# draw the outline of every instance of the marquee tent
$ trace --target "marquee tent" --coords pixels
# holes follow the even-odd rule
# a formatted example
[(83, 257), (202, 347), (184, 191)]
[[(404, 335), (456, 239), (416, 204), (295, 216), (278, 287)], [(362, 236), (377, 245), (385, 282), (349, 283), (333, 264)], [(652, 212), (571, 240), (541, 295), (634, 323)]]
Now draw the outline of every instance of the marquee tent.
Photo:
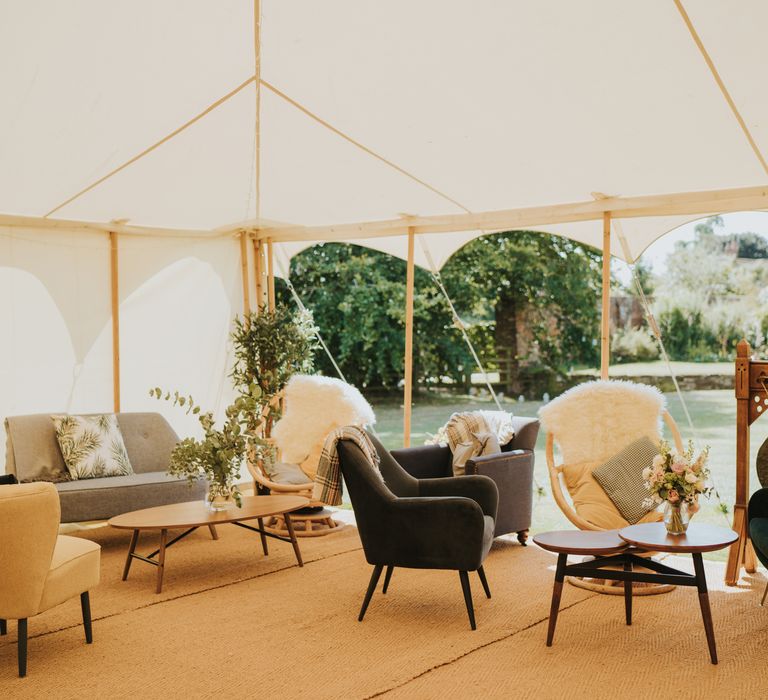
[(768, 208), (768, 95), (764, 89), (768, 4), (755, 0), (734, 4), (710, 0), (594, 0), (504, 1), (244, 0), (196, 1), (0, 0), (0, 322), (5, 330), (0, 348), (0, 414), (63, 410), (102, 410), (113, 403), (131, 411), (149, 407), (148, 386), (180, 387), (211, 408), (226, 398), (226, 330), (232, 315), (265, 295), (267, 268), (317, 241), (347, 240), (387, 251), (420, 265), (440, 267), (462, 244), (483, 233), (516, 228), (548, 231), (605, 249), (631, 262), (655, 239), (684, 222), (712, 213)]

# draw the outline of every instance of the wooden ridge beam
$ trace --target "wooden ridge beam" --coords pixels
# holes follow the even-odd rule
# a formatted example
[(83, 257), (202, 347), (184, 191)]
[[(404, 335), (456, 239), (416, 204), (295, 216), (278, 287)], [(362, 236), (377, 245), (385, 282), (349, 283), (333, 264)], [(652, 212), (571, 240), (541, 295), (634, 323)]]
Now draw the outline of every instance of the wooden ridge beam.
[(272, 238), (273, 242), (296, 241), (337, 240), (405, 235), (411, 227), (416, 235), (477, 230), (490, 231), (584, 221), (602, 221), (604, 213), (610, 213), (612, 219), (682, 215), (702, 215), (735, 211), (768, 209), (768, 186), (724, 190), (629, 197), (609, 197), (598, 200), (466, 214), (406, 217), (388, 220), (321, 226), (283, 226), (262, 228), (255, 234), (260, 238)]

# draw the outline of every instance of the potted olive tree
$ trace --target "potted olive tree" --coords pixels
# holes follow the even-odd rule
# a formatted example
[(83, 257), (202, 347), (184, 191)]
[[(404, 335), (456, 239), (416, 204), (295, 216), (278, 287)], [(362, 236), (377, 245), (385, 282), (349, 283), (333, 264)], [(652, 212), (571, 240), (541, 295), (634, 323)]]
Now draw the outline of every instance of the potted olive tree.
[(271, 436), (274, 423), (280, 418), (282, 410), (281, 393), (291, 376), (296, 373), (306, 373), (312, 370), (314, 352), (316, 348), (316, 331), (311, 314), (305, 310), (293, 311), (279, 304), (273, 311), (263, 307), (258, 311), (235, 320), (232, 334), (235, 362), (231, 376), (238, 395), (237, 404), (242, 412), (248, 442), (247, 455), (251, 465), (258, 463), (267, 474), (275, 459), (275, 451)]

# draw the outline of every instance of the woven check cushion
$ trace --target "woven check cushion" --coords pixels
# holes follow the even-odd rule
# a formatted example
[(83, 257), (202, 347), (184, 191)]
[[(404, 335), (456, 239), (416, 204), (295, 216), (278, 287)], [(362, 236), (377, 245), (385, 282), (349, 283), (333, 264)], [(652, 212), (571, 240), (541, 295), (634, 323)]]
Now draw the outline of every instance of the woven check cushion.
[(644, 468), (651, 466), (654, 458), (658, 453), (658, 447), (647, 437), (643, 437), (633, 442), (607, 461), (593, 470), (592, 474), (624, 518), (630, 524), (635, 524), (654, 507), (643, 507), (643, 501), (649, 497), (649, 491), (645, 488), (642, 472)]

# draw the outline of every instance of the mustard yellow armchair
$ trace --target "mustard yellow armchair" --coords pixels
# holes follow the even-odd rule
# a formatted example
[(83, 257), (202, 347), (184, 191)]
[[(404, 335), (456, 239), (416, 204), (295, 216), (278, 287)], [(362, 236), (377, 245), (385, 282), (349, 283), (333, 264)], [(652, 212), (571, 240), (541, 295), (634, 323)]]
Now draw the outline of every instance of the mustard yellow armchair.
[(98, 585), (100, 574), (100, 545), (83, 539), (58, 535), (60, 520), (60, 507), (57, 489), (50, 483), (39, 482), (19, 485), (0, 486), (0, 577), (0, 634), (7, 634), (7, 619), (18, 620), (18, 668), (20, 678), (26, 675), (27, 657), (28, 619), (68, 600), (80, 594), (86, 642), (91, 644), (92, 636), (89, 590)]

